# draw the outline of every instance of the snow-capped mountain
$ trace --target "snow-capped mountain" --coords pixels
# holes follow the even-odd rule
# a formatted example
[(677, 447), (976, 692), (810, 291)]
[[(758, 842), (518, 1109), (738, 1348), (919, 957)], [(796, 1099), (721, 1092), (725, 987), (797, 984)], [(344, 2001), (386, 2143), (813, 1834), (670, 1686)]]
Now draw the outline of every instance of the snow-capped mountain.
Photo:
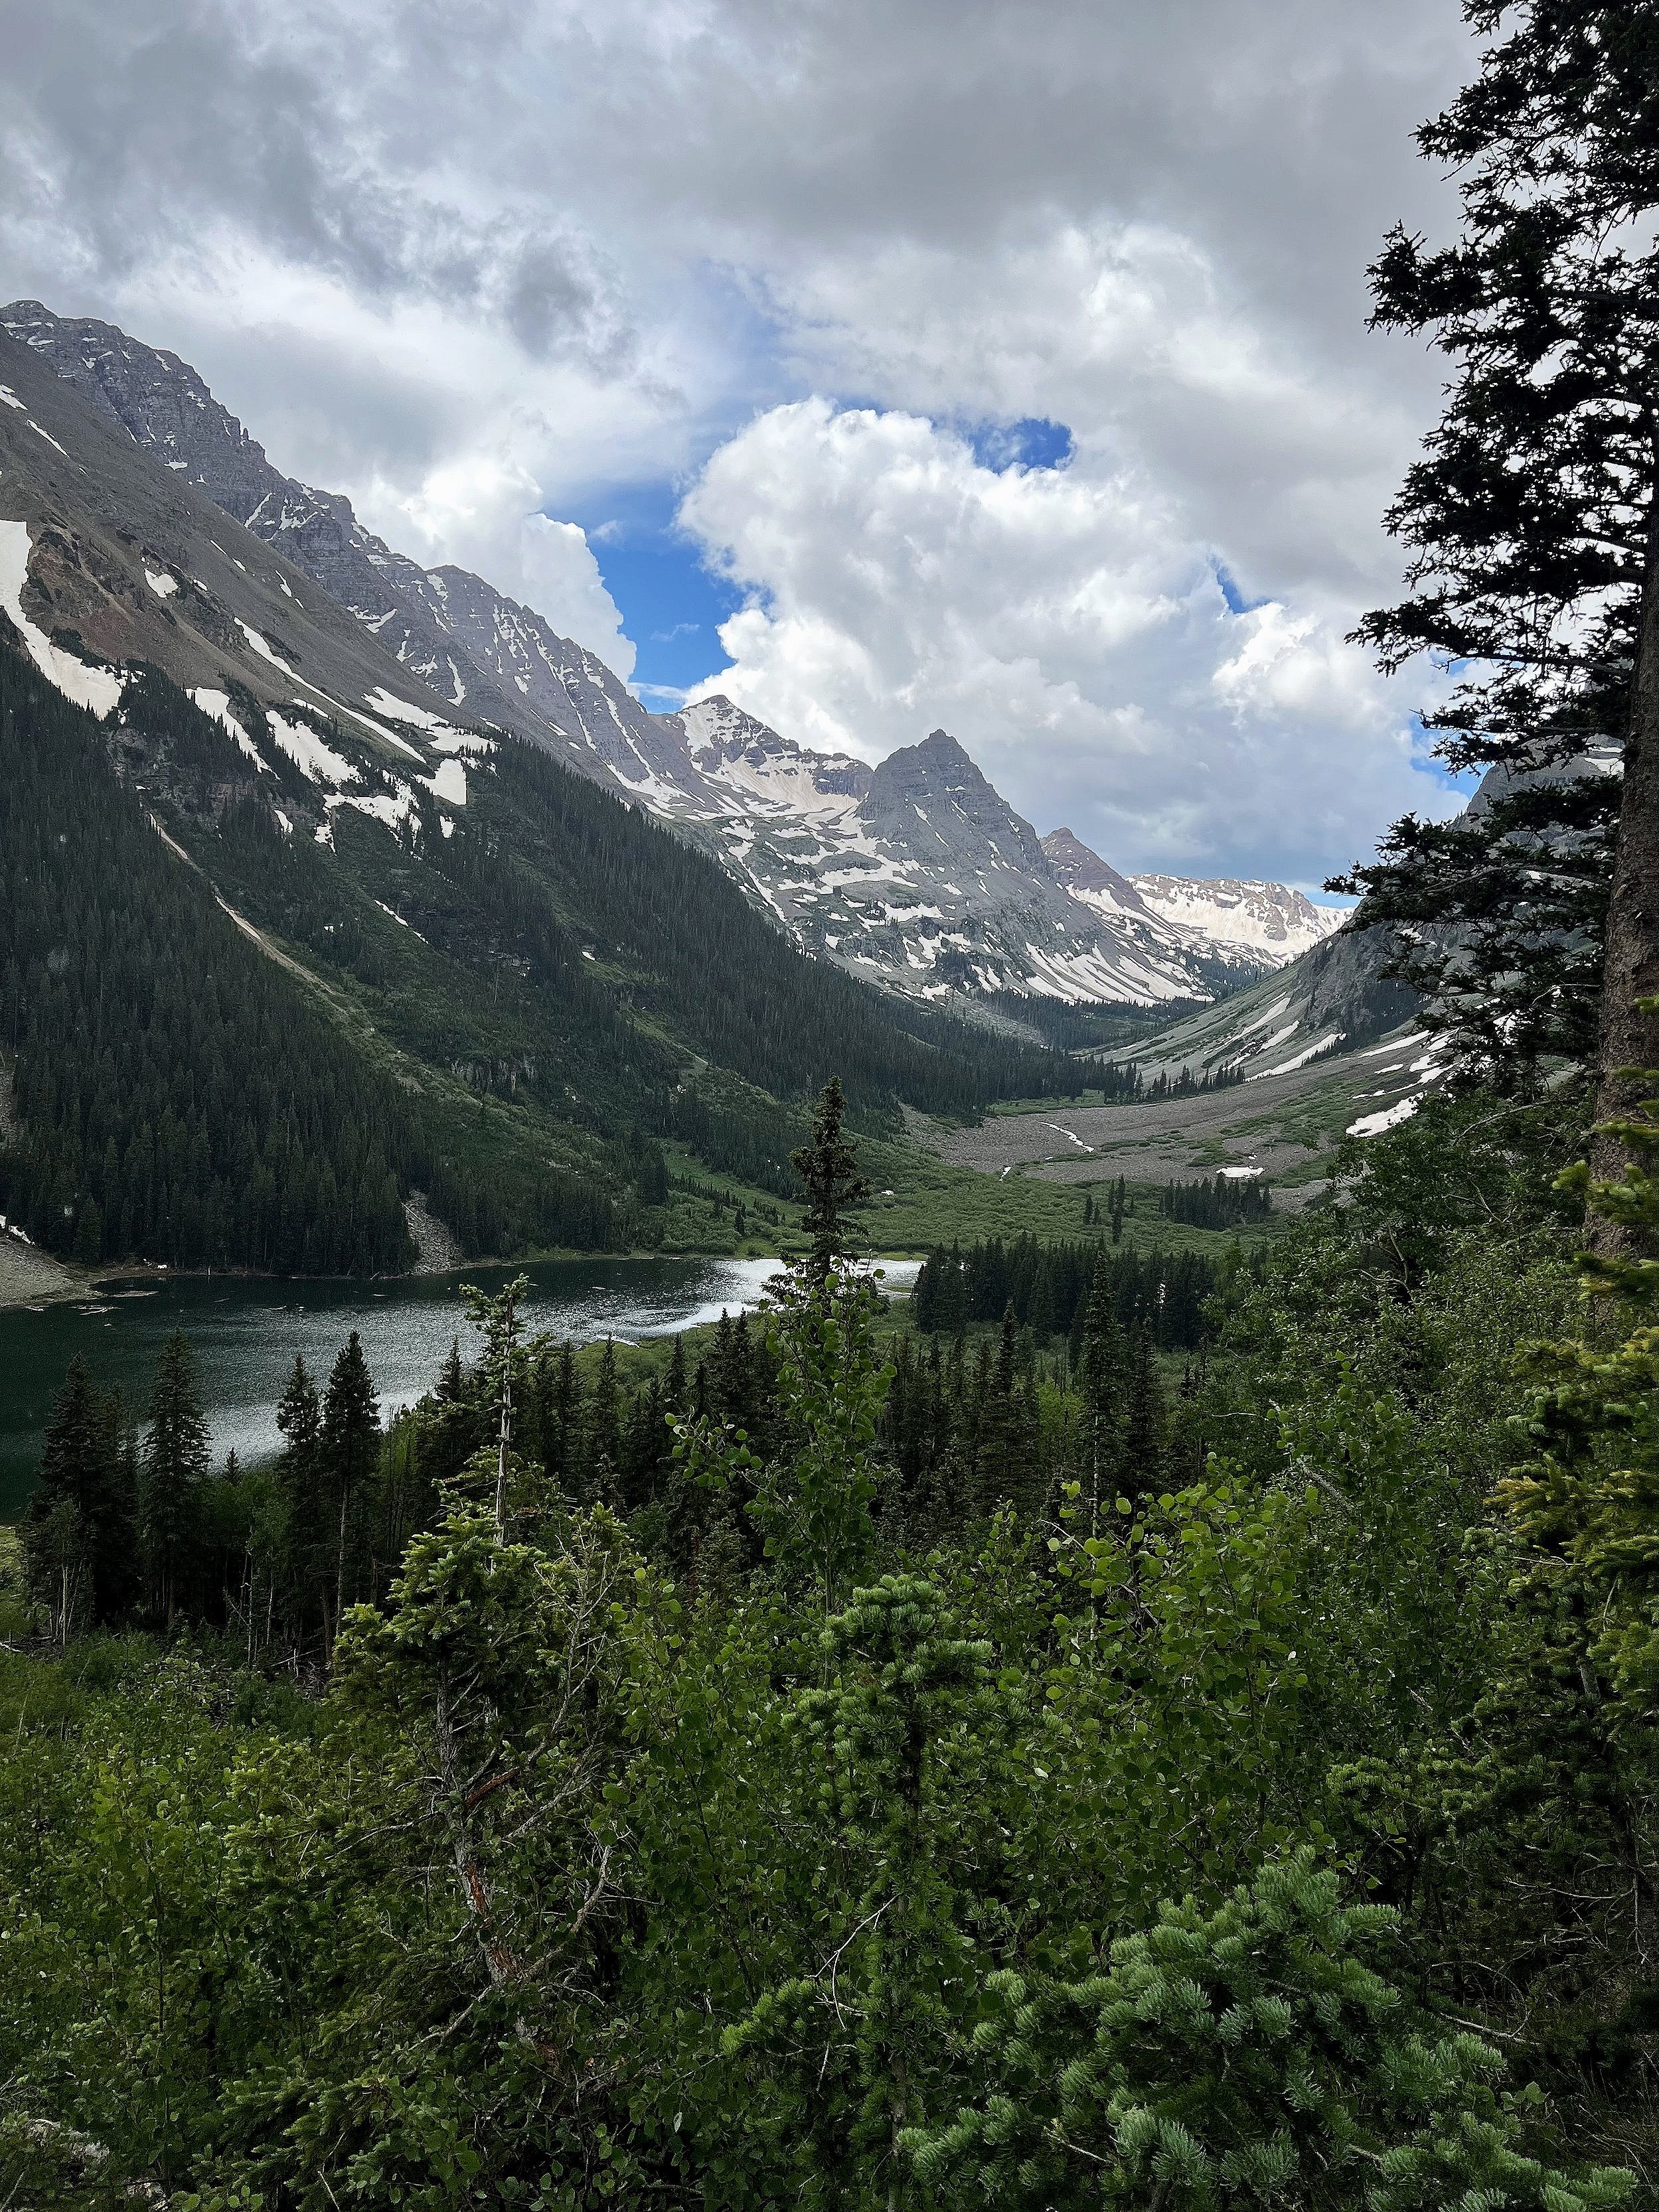
[(1071, 896), (1056, 878), (1034, 830), (1006, 804), (956, 741), (942, 730), (871, 766), (847, 757), (817, 754), (795, 745), (719, 696), (662, 719), (677, 726), (696, 771), (695, 781), (649, 799), (657, 811), (701, 832), (802, 944), (873, 979), (932, 1000), (1006, 991), (1080, 1000), (1145, 1003), (1209, 995), (1209, 981), (1190, 945), (1150, 915), (1104, 920)]
[[(389, 655), (403, 686), (337, 667), (339, 622), (331, 623), (323, 694), (349, 716), (409, 720), (409, 682), (424, 693), (418, 715), (520, 737), (711, 849), (804, 948), (887, 988), (973, 1009), (1001, 992), (1139, 1004), (1209, 997), (1238, 975), (1278, 964), (1335, 924), (1282, 886), (1125, 879), (1065, 831), (1041, 842), (942, 730), (870, 767), (853, 758), (808, 752), (718, 697), (667, 716), (649, 714), (599, 657), (557, 635), (540, 615), (458, 567), (424, 569), (363, 527), (347, 499), (284, 477), (189, 365), (101, 321), (58, 318), (36, 301), (0, 308), (0, 330), (109, 417), (124, 435), (281, 556), (267, 581), (284, 606), (198, 611), (208, 635), (263, 673), (301, 666), (277, 633), (299, 603), (284, 564), (308, 578), (374, 647), (366, 658), (383, 670)], [(230, 574), (212, 541), (196, 568), (210, 599)]]
[(1302, 893), (1273, 883), (1232, 879), (1195, 880), (1143, 873), (1131, 879), (1144, 903), (1169, 921), (1203, 938), (1222, 957), (1247, 964), (1278, 966), (1296, 957), (1339, 929), (1347, 917), (1345, 911), (1317, 908)]
[(1149, 872), (1125, 878), (1066, 829), (1060, 829), (1042, 840), (1044, 852), (1061, 882), (1077, 897), (1104, 915), (1129, 915), (1160, 920), (1226, 964), (1255, 972), (1284, 965), (1337, 931), (1347, 917), (1343, 912), (1318, 908), (1299, 891), (1270, 882), (1229, 879), (1189, 879)]

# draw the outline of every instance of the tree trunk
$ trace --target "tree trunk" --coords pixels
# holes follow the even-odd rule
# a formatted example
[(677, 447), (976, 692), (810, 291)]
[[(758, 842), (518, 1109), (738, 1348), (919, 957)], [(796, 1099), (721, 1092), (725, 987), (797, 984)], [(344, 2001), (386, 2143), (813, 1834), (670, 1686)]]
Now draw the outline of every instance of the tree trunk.
[[(1651, 1094), (1653, 1085), (1621, 1071), (1659, 1067), (1659, 1014), (1642, 1010), (1640, 1001), (1659, 998), (1659, 492), (1656, 488), (1655, 512), (1650, 525), (1641, 621), (1624, 759), (1623, 783), (1606, 938), (1595, 1120), (1600, 1123), (1625, 1116), (1637, 1100)], [(1591, 1168), (1596, 1180), (1619, 1180), (1631, 1155), (1618, 1137), (1601, 1133), (1592, 1139)], [(1608, 1255), (1628, 1243), (1628, 1232), (1598, 1214), (1590, 1216), (1589, 1236), (1595, 1249)]]

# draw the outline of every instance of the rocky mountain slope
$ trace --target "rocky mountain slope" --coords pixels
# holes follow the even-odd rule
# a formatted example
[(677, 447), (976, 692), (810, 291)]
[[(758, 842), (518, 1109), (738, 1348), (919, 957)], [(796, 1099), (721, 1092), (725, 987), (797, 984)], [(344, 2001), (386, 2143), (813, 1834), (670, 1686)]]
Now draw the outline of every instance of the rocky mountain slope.
[[(168, 1116), (192, 1183), (180, 1219), (235, 1215), (235, 1162), (196, 1154), (183, 1099), (204, 1136), (235, 1137), (245, 1091), (271, 1073), (270, 1035), (308, 1036), (314, 1124), (326, 1129), (329, 1089), (357, 1099), (351, 1127), (386, 1143), (366, 1168), (339, 1161), (393, 1226), (357, 1258), (376, 1267), (405, 1244), (396, 1203), (421, 1188), (471, 1251), (650, 1241), (668, 1217), (667, 1145), (781, 1194), (802, 1098), (839, 1072), (861, 1113), (892, 1117), (901, 1101), (949, 1114), (1073, 1079), (1063, 1062), (874, 991), (798, 948), (704, 853), (554, 757), (436, 691), (282, 551), (240, 524), (23, 344), (0, 333), (0, 665), (15, 769), (0, 811), (0, 981), (9, 997), (0, 1076), (17, 1075), (24, 1130), (0, 1155), (9, 1210), (42, 1237), (79, 1238), (90, 1185), (104, 1223), (131, 1220), (125, 1150), (151, 1159)], [(258, 975), (262, 1042), (239, 1042), (223, 1020), (204, 1024), (187, 977), (198, 967), (204, 986)], [(173, 910), (169, 1030), (154, 1030), (144, 957), (159, 897), (137, 884), (192, 885)], [(265, 1229), (236, 1224), (170, 1246), (180, 1261), (265, 1265)], [(155, 1077), (156, 1108), (140, 1112), (93, 1029), (110, 1023)], [(70, 899), (84, 950), (72, 1006), (56, 968)], [(287, 1159), (296, 1144), (286, 1109), (271, 1103), (259, 1143)], [(116, 860), (63, 870), (95, 818)], [(113, 945), (133, 950), (113, 1005), (99, 993)], [(95, 1091), (113, 1136), (87, 1153), (86, 1100)], [(353, 1218), (317, 1190), (313, 1227)], [(44, 890), (42, 853), (63, 881)]]
[[(101, 321), (59, 318), (35, 301), (0, 309), (0, 327), (149, 453), (311, 580), (398, 668), (373, 685), (355, 683), (336, 623), (325, 665), (347, 715), (384, 715), (417, 684), (423, 713), (521, 738), (686, 834), (715, 855), (806, 951), (904, 994), (974, 1009), (993, 993), (1144, 1005), (1199, 999), (1294, 955), (1322, 918), (1282, 887), (1149, 879), (1138, 889), (1070, 839), (1064, 869), (942, 731), (879, 764), (808, 752), (718, 697), (670, 716), (648, 714), (599, 657), (557, 635), (541, 617), (459, 568), (422, 568), (362, 526), (347, 500), (286, 477), (187, 364)], [(278, 567), (265, 580), (292, 605), (296, 582)]]
[(1280, 884), (1254, 880), (1185, 878), (1149, 872), (1125, 878), (1067, 830), (1062, 828), (1042, 839), (1042, 849), (1060, 881), (1077, 897), (1106, 915), (1128, 915), (1168, 925), (1182, 942), (1201, 941), (1227, 966), (1253, 973), (1291, 961), (1339, 929), (1345, 917), (1342, 911), (1317, 908), (1303, 894)]

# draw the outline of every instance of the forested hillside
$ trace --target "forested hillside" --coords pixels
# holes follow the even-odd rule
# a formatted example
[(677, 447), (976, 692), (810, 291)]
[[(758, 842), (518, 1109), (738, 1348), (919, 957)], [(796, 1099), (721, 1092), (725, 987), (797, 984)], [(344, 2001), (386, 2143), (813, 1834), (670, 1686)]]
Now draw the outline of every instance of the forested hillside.
[(106, 1254), (137, 1253), (177, 1266), (242, 1264), (308, 1273), (402, 1266), (409, 1255), (398, 1185), (412, 1154), (409, 1117), (394, 1089), (367, 1069), (303, 988), (249, 943), (218, 909), (209, 886), (166, 849), (136, 797), (112, 775), (98, 726), (0, 643), (0, 1027), (11, 1112), (0, 1133), (0, 1207), (38, 1241), (95, 1264)]
[[(349, 806), (318, 813), (318, 793), (249, 693), (228, 695), (241, 741), (154, 669), (133, 672), (110, 728), (72, 704), (0, 641), (8, 777), (0, 800), (0, 867), (8, 900), (5, 1032), (17, 1134), (0, 1156), (0, 1203), (39, 1243), (88, 1262), (131, 1255), (174, 1264), (369, 1273), (407, 1263), (400, 1196), (415, 1188), (472, 1252), (649, 1243), (667, 1182), (658, 1140), (668, 1137), (780, 1194), (807, 1097), (838, 1066), (870, 1126), (893, 1123), (900, 1098), (936, 1112), (972, 1112), (997, 1095), (1082, 1088), (1093, 1071), (881, 996), (797, 952), (708, 859), (542, 755), (509, 745), (469, 778), (469, 804), (441, 816), (430, 791), (370, 770), (360, 742), (315, 716), (316, 743), (356, 750), (393, 821)], [(262, 953), (222, 905), (266, 939)]]

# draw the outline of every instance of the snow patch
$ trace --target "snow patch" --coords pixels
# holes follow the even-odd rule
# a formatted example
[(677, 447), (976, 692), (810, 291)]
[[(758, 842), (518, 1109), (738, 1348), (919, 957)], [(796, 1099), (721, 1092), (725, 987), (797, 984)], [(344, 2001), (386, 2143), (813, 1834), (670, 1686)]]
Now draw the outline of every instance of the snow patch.
[(166, 570), (150, 571), (146, 565), (143, 570), (146, 580), (150, 589), (159, 597), (165, 599), (174, 595), (179, 588), (177, 579)]
[(246, 729), (230, 710), (229, 696), (226, 692), (209, 687), (198, 687), (188, 695), (201, 710), (220, 724), (262, 773), (275, 773), (260, 756), (257, 746)]
[(41, 673), (68, 698), (102, 719), (110, 714), (120, 699), (125, 679), (118, 672), (88, 665), (52, 642), (22, 613), (21, 595), (27, 580), (30, 544), (26, 523), (0, 519), (0, 604), (22, 636), (30, 656)]
[(1364, 1138), (1381, 1133), (1400, 1125), (1414, 1115), (1420, 1102), (1420, 1094), (1406, 1097), (1389, 1109), (1361, 1117), (1348, 1126), (1346, 1133), (1351, 1136)]
[(295, 672), (272, 648), (263, 635), (240, 617), (233, 617), (252, 649), (268, 663), (284, 674), (293, 678)]
[[(424, 765), (424, 757), (405, 739), (382, 724), (351, 708), (345, 707), (313, 684), (308, 687), (337, 714), (345, 714), (359, 722), (378, 737), (410, 757)], [(296, 698), (295, 703), (304, 706), (308, 702)]]
[(381, 714), (430, 732), (450, 732), (451, 726), (440, 717), (422, 708), (402, 700), (387, 691), (383, 686), (377, 686), (374, 690), (364, 694), (366, 703)]
[(460, 759), (450, 757), (440, 762), (431, 778), (423, 779), (436, 798), (459, 806), (467, 805), (467, 781), (465, 766)]
[(360, 781), (359, 771), (330, 747), (307, 726), (291, 722), (274, 710), (267, 710), (267, 718), (277, 744), (311, 781), (338, 786)]
[(1254, 1082), (1296, 1071), (1320, 1053), (1341, 1042), (1345, 1033), (1338, 1031), (1330, 1033), (1307, 1047), (1299, 1054), (1272, 1068), (1258, 1070), (1246, 1077), (1247, 1082)]

